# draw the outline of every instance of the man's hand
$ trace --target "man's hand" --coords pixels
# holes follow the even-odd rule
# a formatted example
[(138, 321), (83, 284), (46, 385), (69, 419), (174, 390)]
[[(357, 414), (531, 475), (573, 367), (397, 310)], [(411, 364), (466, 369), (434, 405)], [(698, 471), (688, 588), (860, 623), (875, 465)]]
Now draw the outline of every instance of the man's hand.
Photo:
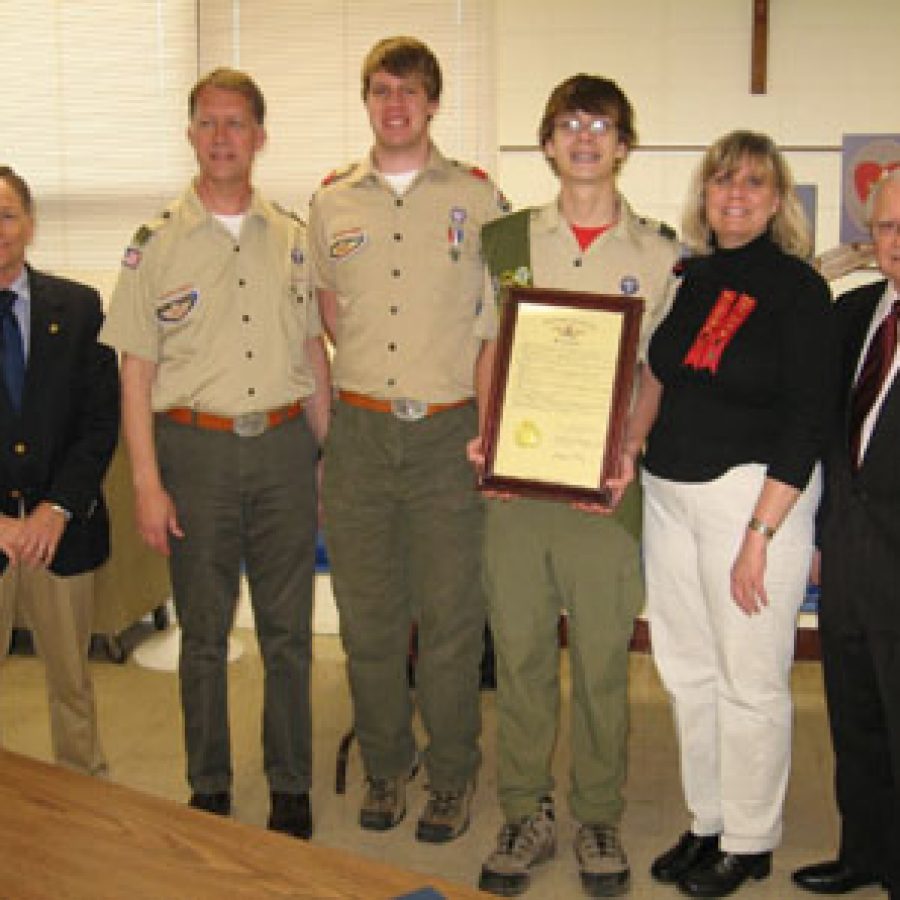
[(635, 461), (633, 455), (623, 451), (619, 465), (619, 471), (617, 475), (606, 480), (603, 486), (610, 491), (610, 499), (608, 504), (584, 502), (574, 502), (570, 505), (575, 509), (593, 514), (606, 515), (612, 515), (621, 501), (626, 489), (635, 478)]
[(178, 522), (175, 506), (171, 497), (161, 485), (137, 488), (135, 492), (136, 507), (135, 511), (137, 527), (142, 538), (148, 546), (167, 557), (171, 554), (169, 535), (183, 539), (184, 534)]
[(480, 435), (468, 441), (466, 448), (466, 455), (468, 460), (474, 468), (479, 478), (484, 474), (485, 458), (483, 444), (483, 440)]
[(66, 517), (59, 511), (54, 509), (51, 504), (45, 501), (40, 503), (27, 515), (21, 521), (18, 538), (19, 561), (33, 568), (49, 565), (53, 559), (67, 523)]
[(20, 555), (19, 542), (19, 537), (21, 529), (21, 520), (10, 516), (0, 515), (0, 549), (5, 553), (8, 558), (10, 566), (18, 563)]
[[(485, 459), (482, 436), (478, 436), (470, 440), (466, 446), (466, 452), (467, 458), (475, 470), (480, 481), (484, 474), (485, 464)], [(507, 491), (481, 490), (483, 497), (506, 501), (513, 499), (515, 495)]]

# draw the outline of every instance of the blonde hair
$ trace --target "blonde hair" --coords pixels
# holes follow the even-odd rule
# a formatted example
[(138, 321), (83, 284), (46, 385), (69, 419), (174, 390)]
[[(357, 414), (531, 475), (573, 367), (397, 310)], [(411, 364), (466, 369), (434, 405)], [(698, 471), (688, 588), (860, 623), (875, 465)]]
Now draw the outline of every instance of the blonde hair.
[(756, 165), (772, 178), (779, 198), (778, 208), (769, 224), (770, 237), (784, 252), (805, 259), (811, 255), (812, 243), (809, 224), (802, 206), (796, 195), (794, 180), (786, 161), (769, 136), (747, 130), (735, 130), (722, 137), (709, 147), (692, 178), (682, 224), (682, 238), (697, 253), (710, 253), (714, 245), (714, 235), (706, 216), (706, 189), (709, 182), (717, 173), (735, 171), (740, 164), (746, 161)]
[(220, 67), (210, 72), (196, 83), (190, 92), (188, 101), (189, 111), (189, 117), (193, 118), (196, 108), (199, 95), (207, 86), (240, 94), (248, 100), (254, 119), (259, 126), (264, 124), (266, 109), (265, 100), (261, 90), (251, 76), (245, 72), (225, 67)]

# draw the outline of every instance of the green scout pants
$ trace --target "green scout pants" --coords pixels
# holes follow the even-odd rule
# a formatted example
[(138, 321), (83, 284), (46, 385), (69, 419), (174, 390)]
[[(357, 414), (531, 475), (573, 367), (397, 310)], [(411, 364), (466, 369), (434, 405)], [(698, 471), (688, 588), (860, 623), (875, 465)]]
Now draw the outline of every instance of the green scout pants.
[(436, 789), (459, 789), (474, 777), (480, 759), (478, 745), (480, 730), (479, 670), (485, 612), (480, 570), (483, 508), (465, 452), (466, 442), (478, 432), (474, 405), (443, 411), (419, 421), (402, 421), (389, 414), (338, 404), (325, 448), (323, 495), (326, 538), (354, 706), (354, 723), (368, 776), (393, 778), (407, 770), (416, 753), (406, 666), (411, 622), (418, 621), (417, 702), (429, 741), (424, 756), (430, 785)]
[(571, 711), (571, 780), (569, 803), (572, 814), (581, 823), (617, 823), (623, 808), (622, 790), (626, 773), (628, 644), (642, 599), (637, 540), (620, 522), (629, 520), (636, 497), (626, 496), (625, 507), (615, 519), (579, 511), (563, 503), (524, 499), (487, 501), (485, 544), (485, 581), (497, 660), (498, 787), (500, 802), (508, 821), (536, 812), (539, 798), (552, 792), (551, 762), (558, 728), (560, 683), (559, 672), (558, 618), (562, 609), (567, 611), (572, 694)]
[(309, 791), (311, 776), (311, 727), (310, 694), (311, 624), (317, 514), (315, 481), (316, 441), (302, 416), (252, 438), (184, 426), (156, 417), (156, 439), (163, 483), (173, 497), (184, 538), (172, 540), (171, 571), (176, 611), (183, 634), (179, 667), (189, 782), (194, 792), (228, 791), (232, 777), (227, 704), (227, 642), (237, 602), (241, 561), (245, 566), (265, 674), (263, 720), (264, 767), (271, 790), (292, 793)]

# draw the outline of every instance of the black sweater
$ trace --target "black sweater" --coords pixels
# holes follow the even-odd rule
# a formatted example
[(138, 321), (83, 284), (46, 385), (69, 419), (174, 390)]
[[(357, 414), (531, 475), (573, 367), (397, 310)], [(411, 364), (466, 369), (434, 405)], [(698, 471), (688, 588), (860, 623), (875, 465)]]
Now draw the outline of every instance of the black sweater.
[[(806, 263), (781, 251), (765, 234), (739, 249), (716, 249), (711, 255), (688, 260), (672, 308), (651, 339), (648, 363), (664, 387), (659, 414), (650, 433), (644, 464), (653, 475), (674, 481), (701, 482), (713, 480), (734, 466), (754, 462), (766, 465), (768, 476), (799, 489), (805, 488), (815, 463), (822, 455), (831, 400), (834, 367), (829, 289), (825, 281)], [(752, 307), (744, 319), (731, 317), (734, 332), (715, 364), (703, 350), (701, 331), (723, 292), (730, 290), (753, 299), (742, 308)], [(684, 362), (693, 347), (694, 366)], [(729, 303), (724, 300), (719, 309), (727, 314)]]

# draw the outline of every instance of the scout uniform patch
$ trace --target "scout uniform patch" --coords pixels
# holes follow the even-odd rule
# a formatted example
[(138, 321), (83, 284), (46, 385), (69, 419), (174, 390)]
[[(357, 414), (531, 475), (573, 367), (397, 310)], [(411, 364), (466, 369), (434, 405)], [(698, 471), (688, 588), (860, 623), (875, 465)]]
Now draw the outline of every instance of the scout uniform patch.
[(156, 308), (156, 316), (159, 321), (168, 324), (179, 322), (184, 320), (195, 306), (199, 298), (199, 290), (187, 284), (163, 296)]
[[(151, 224), (143, 224), (138, 227), (125, 251), (122, 261), (122, 266), (132, 269), (137, 269), (142, 261), (143, 253), (142, 248), (150, 239), (153, 235), (156, 229), (162, 224), (162, 220)], [(165, 212), (163, 217), (168, 218), (168, 216)]]
[(334, 236), (329, 247), (329, 257), (334, 260), (339, 261), (344, 260), (361, 249), (367, 242), (367, 237), (365, 232), (360, 228), (356, 228), (341, 232)]

